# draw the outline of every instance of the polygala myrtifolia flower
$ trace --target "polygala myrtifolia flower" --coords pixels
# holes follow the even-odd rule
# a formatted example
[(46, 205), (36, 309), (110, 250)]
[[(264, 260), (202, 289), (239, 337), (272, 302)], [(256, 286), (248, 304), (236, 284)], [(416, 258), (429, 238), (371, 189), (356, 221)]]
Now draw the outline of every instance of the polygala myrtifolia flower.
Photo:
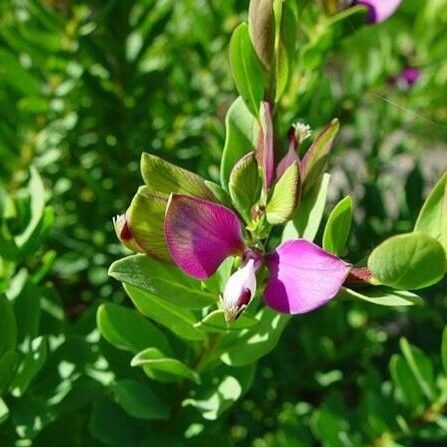
[(356, 0), (352, 3), (356, 4), (360, 4), (364, 5), (368, 7), (368, 21), (371, 23), (379, 23), (384, 21), (387, 19), (395, 12), (402, 2), (402, 0)]
[(142, 175), (146, 185), (140, 188), (125, 215), (117, 218), (114, 222), (118, 238), (128, 247), (165, 261), (172, 261), (186, 274), (198, 280), (205, 280), (213, 275), (227, 258), (232, 257), (239, 260), (239, 268), (230, 276), (221, 292), (220, 304), (228, 321), (236, 319), (257, 293), (257, 277), (264, 278), (259, 272), (268, 273), (266, 281), (262, 281), (264, 302), (275, 311), (293, 314), (309, 312), (323, 305), (337, 295), (352, 268), (349, 264), (311, 242), (303, 239), (287, 240), (272, 250), (266, 250), (270, 232), (273, 226), (285, 224), (296, 214), (301, 196), (321, 177), (326, 160), (339, 124), (335, 119), (318, 135), (301, 161), (297, 152), (302, 141), (309, 136), (309, 128), (301, 124), (292, 127), (288, 135), (288, 150), (277, 164), (274, 159), (272, 114), (269, 103), (263, 102), (260, 111), (260, 129), (257, 147), (236, 163), (231, 173), (228, 186), (229, 195), (216, 185), (206, 181), (195, 174), (170, 164), (155, 156), (144, 154), (142, 160)]

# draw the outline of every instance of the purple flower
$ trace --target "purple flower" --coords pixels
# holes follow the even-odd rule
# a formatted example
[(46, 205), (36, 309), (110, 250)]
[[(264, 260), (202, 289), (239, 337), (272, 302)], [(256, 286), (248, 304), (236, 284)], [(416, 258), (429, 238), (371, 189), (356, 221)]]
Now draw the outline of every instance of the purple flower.
[(397, 9), (401, 5), (402, 0), (356, 0), (355, 3), (358, 4), (362, 4), (368, 7), (368, 21), (371, 23), (379, 23), (384, 21), (390, 17)]
[(221, 304), (228, 320), (235, 319), (253, 297), (256, 290), (256, 272), (263, 264), (269, 271), (264, 296), (265, 303), (274, 310), (285, 313), (296, 314), (308, 312), (317, 308), (328, 302), (338, 293), (350, 270), (350, 265), (309, 241), (302, 239), (286, 241), (270, 253), (265, 254), (257, 247), (252, 247), (244, 241), (243, 227), (235, 213), (222, 205), (189, 196), (173, 194), (170, 198), (165, 217), (165, 233), (167, 245), (173, 260), (186, 274), (200, 280), (210, 277), (227, 257), (237, 255), (242, 256), (242, 266), (228, 280), (221, 299)]
[(407, 67), (402, 70), (402, 71), (399, 76), (400, 80), (407, 84), (407, 86), (411, 86), (412, 85), (418, 81), (421, 75), (421, 70), (415, 67)]
[(389, 79), (389, 84), (397, 87), (403, 90), (405, 90), (414, 85), (420, 78), (422, 73), (420, 69), (415, 67), (407, 66), (396, 76), (391, 76)]

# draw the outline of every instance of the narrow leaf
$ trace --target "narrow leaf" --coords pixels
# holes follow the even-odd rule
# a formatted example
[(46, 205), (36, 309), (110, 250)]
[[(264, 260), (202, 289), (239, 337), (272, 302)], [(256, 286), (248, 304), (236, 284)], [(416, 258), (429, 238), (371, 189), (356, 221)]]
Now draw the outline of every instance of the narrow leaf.
[(176, 359), (168, 358), (159, 350), (155, 348), (149, 348), (139, 353), (131, 360), (131, 366), (142, 366), (146, 369), (158, 371), (162, 372), (170, 376), (175, 380), (188, 379), (200, 384), (199, 375), (182, 362)]

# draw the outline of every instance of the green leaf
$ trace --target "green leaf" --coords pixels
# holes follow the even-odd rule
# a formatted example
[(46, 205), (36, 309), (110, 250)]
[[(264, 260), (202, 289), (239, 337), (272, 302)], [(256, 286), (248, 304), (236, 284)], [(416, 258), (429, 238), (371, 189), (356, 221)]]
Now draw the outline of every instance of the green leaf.
[(195, 388), (193, 396), (186, 399), (181, 404), (185, 407), (190, 406), (198, 410), (204, 419), (209, 420), (216, 420), (229, 408), (248, 391), (254, 379), (255, 365), (251, 365), (240, 368), (231, 368), (222, 364), (219, 368), (214, 368), (206, 373), (203, 378), (201, 385)]
[(393, 381), (395, 385), (401, 393), (402, 398), (407, 405), (416, 410), (421, 410), (425, 406), (423, 395), (405, 359), (400, 354), (396, 354), (391, 357), (390, 366), (390, 370)]
[(330, 214), (323, 235), (323, 248), (328, 251), (336, 255), (341, 255), (345, 247), (350, 232), (353, 210), (352, 198), (348, 196), (338, 202)]
[(155, 326), (135, 311), (116, 304), (109, 303), (99, 306), (97, 313), (97, 325), (103, 337), (117, 348), (136, 353), (150, 346), (156, 346), (166, 352), (170, 352), (170, 347), (168, 341), (163, 333)]
[(318, 440), (322, 441), (322, 445), (333, 447), (342, 447), (353, 446), (347, 434), (348, 423), (342, 416), (336, 413), (332, 408), (322, 407), (316, 411), (312, 416), (311, 423), (311, 427), (314, 434)]
[(41, 220), (43, 216), (45, 207), (44, 186), (41, 178), (37, 171), (33, 168), (30, 169), (30, 178), (28, 186), (28, 190), (30, 195), (30, 221), (22, 234), (16, 236), (15, 241), (19, 248), (23, 247), (30, 238)]
[(126, 219), (131, 233), (137, 246), (143, 251), (149, 255), (165, 261), (170, 261), (171, 259), (165, 240), (164, 233), (164, 219), (167, 203), (167, 198), (158, 194), (151, 192), (147, 186), (141, 186), (138, 190), (132, 201), (130, 206), (126, 212)]
[(0, 358), (5, 351), (16, 350), (17, 338), (17, 326), (12, 304), (4, 295), (0, 295)]
[(114, 262), (109, 269), (109, 275), (120, 281), (137, 287), (147, 291), (153, 295), (165, 300), (171, 304), (192, 309), (199, 309), (216, 303), (217, 297), (214, 295), (201, 289), (201, 283), (189, 277), (182, 272), (175, 266), (163, 263), (144, 255), (133, 255)]
[(373, 250), (368, 260), (368, 266), (374, 277), (383, 284), (400, 289), (417, 289), (426, 287), (436, 283), (441, 280), (444, 275), (446, 264), (445, 252), (439, 242), (422, 233), (408, 233), (410, 234), (399, 235), (388, 239)]
[(384, 287), (374, 287), (372, 288), (368, 287), (368, 288), (357, 291), (347, 288), (343, 288), (340, 296), (344, 295), (349, 297), (366, 301), (373, 304), (385, 306), (403, 306), (422, 305), (423, 301), (422, 298), (415, 294), (408, 291), (399, 291)]
[(296, 2), (292, 0), (281, 2), (281, 10), (280, 19), (281, 23), (279, 32), (278, 47), (276, 61), (276, 73), (275, 100), (277, 103), (287, 87), (289, 80), (293, 72), (295, 57), (296, 59), (296, 48), (298, 24), (298, 14)]
[(222, 187), (227, 190), (231, 171), (236, 163), (245, 155), (254, 149), (256, 145), (259, 132), (259, 124), (254, 115), (249, 110), (240, 96), (232, 104), (228, 110), (225, 120), (225, 126), (226, 132), (224, 149), (223, 149), (220, 172)]
[(17, 397), (22, 396), (25, 392), (34, 378), (41, 369), (46, 361), (48, 349), (46, 337), (41, 336), (33, 339), (31, 342), (29, 351), (25, 356), (23, 360), (18, 367), (15, 375), (10, 385), (13, 395)]
[(214, 310), (204, 317), (200, 322), (196, 323), (196, 327), (207, 332), (222, 332), (239, 331), (242, 329), (250, 328), (254, 326), (259, 324), (259, 320), (248, 316), (244, 315), (244, 313), (238, 317), (235, 321), (230, 323), (226, 321), (225, 316), (223, 310)]
[(144, 181), (151, 192), (168, 195), (174, 193), (185, 194), (212, 201), (215, 201), (215, 197), (211, 190), (205, 185), (205, 180), (196, 174), (172, 164), (152, 154), (143, 153), (141, 160), (141, 173)]
[(123, 379), (111, 385), (111, 390), (117, 403), (131, 416), (139, 419), (150, 420), (169, 420), (169, 408), (148, 385), (129, 379)]
[(105, 397), (102, 397), (93, 404), (89, 425), (89, 429), (94, 438), (99, 441), (104, 445), (112, 447), (136, 447), (142, 439), (144, 435), (144, 431), (138, 422), (134, 418), (129, 416), (122, 408)]
[[(39, 248), (42, 242), (42, 240), (50, 229), (54, 224), (55, 220), (55, 213), (53, 207), (45, 207), (43, 214), (41, 218), (33, 228), (32, 232), (25, 238), (21, 240), (22, 245), (19, 248), (19, 254), (21, 258), (25, 258), (27, 256), (36, 252)], [(22, 236), (17, 236), (20, 238)]]
[(188, 379), (200, 384), (200, 378), (198, 374), (183, 363), (176, 359), (166, 357), (163, 352), (155, 348), (148, 348), (137, 354), (131, 361), (131, 366), (143, 366), (146, 371), (159, 371), (171, 377), (174, 382), (182, 379)]
[(422, 232), (439, 241), (443, 246), (447, 254), (447, 173), (445, 173), (435, 186), (427, 198), (422, 208), (415, 224), (414, 231)]
[(278, 342), (281, 335), (291, 317), (286, 314), (280, 314), (266, 307), (265, 307), (258, 312), (256, 318), (259, 322), (259, 324), (250, 329), (243, 330), (240, 334), (232, 340), (229, 347), (221, 346), (224, 350), (221, 356), (221, 360), (226, 364), (230, 366), (245, 366), (255, 362), (273, 350)]
[(0, 358), (0, 396), (7, 390), (12, 379), (14, 378), (19, 360), (19, 356), (16, 352), (12, 351), (6, 351)]
[(4, 401), (0, 398), (0, 424), (2, 424), (9, 416), (9, 410), (7, 406)]
[(267, 69), (270, 69), (272, 61), (275, 37), (275, 25), (273, 7), (273, 0), (251, 0), (249, 4), (248, 17), (248, 25), (250, 38), (257, 55)]
[(264, 91), (266, 80), (266, 74), (264, 69), (253, 48), (249, 35), (248, 27), (246, 23), (241, 23), (234, 31), (231, 38), (229, 46), (229, 54), (230, 66), (233, 78), (239, 93), (254, 116), (258, 116), (260, 104), (264, 97)]
[(429, 402), (433, 402), (437, 396), (433, 366), (433, 365), (429, 357), (423, 353), (420, 349), (414, 346), (411, 346), (405, 338), (400, 338), (400, 346), (405, 359), (421, 391)]
[(442, 363), (445, 374), (447, 374), (447, 326), (445, 326), (442, 336), (441, 353), (441, 355)]
[(257, 162), (254, 152), (250, 152), (240, 159), (234, 166), (231, 172), (229, 180), (229, 191), (234, 205), (248, 223), (251, 219), (251, 209), (257, 202), (259, 200), (262, 184)]
[(298, 210), (294, 219), (287, 224), (284, 229), (282, 239), (283, 242), (289, 240), (300, 238), (306, 239), (310, 241), (314, 240), (318, 232), (323, 216), (327, 198), (328, 187), (330, 178), (330, 174), (325, 174), (306, 196), (302, 198)]
[(180, 338), (196, 341), (203, 340), (206, 336), (202, 331), (194, 327), (196, 320), (195, 315), (189, 309), (183, 309), (173, 305), (167, 301), (156, 297), (147, 292), (133, 286), (124, 284), (124, 288), (137, 309), (144, 315), (152, 319), (158, 323), (166, 327)]
[(303, 195), (307, 194), (315, 183), (319, 180), (326, 167), (328, 157), (334, 141), (339, 129), (339, 121), (336, 118), (317, 135), (315, 140), (304, 156), (300, 165), (303, 185)]
[(290, 220), (294, 215), (299, 202), (301, 186), (299, 165), (298, 162), (294, 162), (287, 169), (275, 185), (273, 191), (272, 196), (266, 207), (266, 219), (271, 225), (283, 224)]

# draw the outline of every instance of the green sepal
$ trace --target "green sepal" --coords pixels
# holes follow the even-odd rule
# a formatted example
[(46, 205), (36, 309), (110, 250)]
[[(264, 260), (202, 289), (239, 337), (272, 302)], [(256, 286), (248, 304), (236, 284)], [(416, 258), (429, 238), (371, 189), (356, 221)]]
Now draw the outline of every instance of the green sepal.
[(136, 244), (137, 251), (141, 251), (160, 260), (167, 261), (171, 260), (164, 236), (164, 217), (167, 204), (167, 197), (151, 192), (149, 186), (141, 186), (138, 190), (132, 201), (130, 206), (126, 213), (127, 224), (132, 237)]
[(236, 208), (241, 214), (247, 222), (251, 220), (251, 215), (250, 211), (259, 199), (262, 185), (262, 181), (259, 172), (257, 161), (254, 152), (250, 152), (238, 161), (233, 168), (230, 175), (229, 184), (229, 189), (231, 198)]
[(282, 224), (292, 219), (299, 203), (301, 187), (300, 175), (300, 171), (298, 162), (295, 162), (291, 165), (290, 165), (275, 185), (273, 191), (272, 196), (266, 208), (266, 218), (269, 223), (273, 225)]
[(163, 195), (169, 195), (173, 193), (185, 194), (212, 201), (216, 201), (214, 194), (206, 185), (204, 179), (196, 174), (172, 164), (152, 154), (143, 153), (141, 160), (141, 171), (142, 177), (148, 188), (152, 192)]
[(334, 140), (339, 130), (339, 122), (337, 119), (333, 119), (330, 124), (325, 127), (317, 136), (314, 142), (304, 156), (301, 162), (301, 169), (303, 188), (303, 195), (307, 194), (315, 183), (319, 180), (325, 169), (328, 157)]

